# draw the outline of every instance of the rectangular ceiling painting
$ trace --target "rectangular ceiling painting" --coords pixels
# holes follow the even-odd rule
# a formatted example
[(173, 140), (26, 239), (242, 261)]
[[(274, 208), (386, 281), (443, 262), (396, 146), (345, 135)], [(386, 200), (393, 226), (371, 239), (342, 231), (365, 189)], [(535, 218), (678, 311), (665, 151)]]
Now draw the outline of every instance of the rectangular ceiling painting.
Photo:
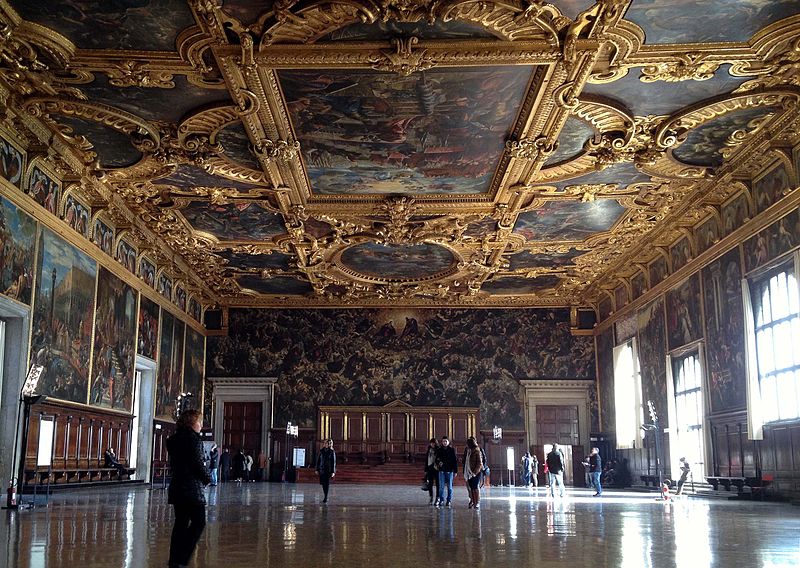
[(403, 77), (393, 74), (365, 71), (283, 71), (279, 73), (281, 85), (308, 172), (314, 194), (476, 194), (486, 192), (534, 71), (527, 65), (489, 68), (432, 70)]

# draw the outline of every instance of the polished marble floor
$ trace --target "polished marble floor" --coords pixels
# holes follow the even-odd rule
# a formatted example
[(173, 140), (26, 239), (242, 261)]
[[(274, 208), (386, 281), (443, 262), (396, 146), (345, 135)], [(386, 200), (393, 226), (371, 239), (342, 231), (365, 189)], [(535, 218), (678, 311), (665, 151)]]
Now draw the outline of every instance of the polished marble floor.
[[(563, 500), (523, 489), (494, 487), (485, 492), (480, 511), (468, 509), (465, 488), (457, 486), (452, 510), (429, 508), (427, 494), (414, 487), (333, 486), (329, 504), (322, 505), (319, 485), (258, 484), (226, 484), (209, 490), (208, 524), (192, 566), (235, 568), (266, 566), (285, 568), (352, 567), (388, 568), (459, 567), (606, 567), (639, 568), (670, 566), (701, 568), (708, 566), (757, 568), (800, 566), (800, 507), (779, 503), (743, 502), (689, 497), (668, 503), (656, 501), (652, 494), (607, 491), (602, 498), (591, 498), (589, 490), (571, 489)], [(106, 490), (87, 490), (51, 497), (48, 507), (0, 514), (0, 567), (17, 568), (166, 567), (172, 518), (164, 490), (120, 487)]]

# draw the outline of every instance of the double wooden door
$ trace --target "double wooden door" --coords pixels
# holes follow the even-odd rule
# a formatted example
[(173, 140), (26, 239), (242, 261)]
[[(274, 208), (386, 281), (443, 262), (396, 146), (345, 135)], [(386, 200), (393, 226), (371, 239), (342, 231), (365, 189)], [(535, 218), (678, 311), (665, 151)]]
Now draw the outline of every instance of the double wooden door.
[(262, 402), (229, 402), (225, 401), (223, 408), (223, 438), (221, 446), (231, 448), (232, 453), (239, 449), (243, 449), (247, 452), (251, 452), (255, 460), (261, 450), (262, 430)]

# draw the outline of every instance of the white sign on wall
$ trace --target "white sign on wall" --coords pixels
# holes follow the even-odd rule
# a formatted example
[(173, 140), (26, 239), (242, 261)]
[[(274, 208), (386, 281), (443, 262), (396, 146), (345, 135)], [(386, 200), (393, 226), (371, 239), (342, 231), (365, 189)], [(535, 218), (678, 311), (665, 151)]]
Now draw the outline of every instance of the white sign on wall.
[(38, 447), (37, 462), (37, 467), (40, 466), (48, 467), (51, 465), (53, 436), (55, 423), (54, 418), (51, 417), (47, 418), (43, 418), (40, 422)]
[(515, 453), (513, 447), (509, 447), (506, 449), (507, 461), (507, 470), (511, 471), (515, 471)]
[(306, 452), (305, 448), (297, 448), (297, 447), (293, 449), (293, 467), (305, 467), (306, 463)]

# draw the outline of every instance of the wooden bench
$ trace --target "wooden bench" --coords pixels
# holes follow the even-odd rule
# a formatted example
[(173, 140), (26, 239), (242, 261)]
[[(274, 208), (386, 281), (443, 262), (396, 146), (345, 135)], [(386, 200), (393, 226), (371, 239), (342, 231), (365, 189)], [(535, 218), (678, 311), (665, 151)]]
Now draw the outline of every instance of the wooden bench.
[(651, 483), (653, 487), (658, 487), (659, 480), (657, 475), (641, 475), (640, 478), (642, 482), (643, 482), (645, 486), (649, 486)]
[(37, 485), (45, 485), (48, 478), (52, 484), (79, 484), (83, 483), (105, 481), (109, 482), (114, 481), (122, 481), (130, 478), (136, 468), (77, 467), (72, 468), (33, 469), (25, 471), (25, 484), (28, 485), (32, 482)]
[(706, 476), (707, 482), (712, 486), (714, 490), (718, 490), (721, 485), (726, 491), (730, 491), (732, 487), (735, 487), (740, 494), (745, 486), (748, 478), (741, 476)]

